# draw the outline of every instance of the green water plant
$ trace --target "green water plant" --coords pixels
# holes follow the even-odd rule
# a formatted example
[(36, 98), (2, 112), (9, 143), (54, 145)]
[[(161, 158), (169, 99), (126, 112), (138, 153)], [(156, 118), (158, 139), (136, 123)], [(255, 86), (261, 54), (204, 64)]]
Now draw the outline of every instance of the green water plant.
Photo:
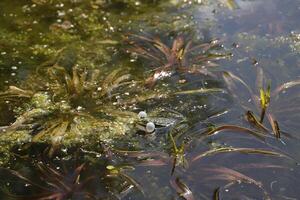
[(49, 141), (53, 143), (59, 143), (66, 139), (74, 142), (82, 140), (85, 136), (91, 133), (98, 134), (100, 140), (108, 140), (117, 135), (122, 135), (129, 129), (127, 125), (137, 118), (136, 114), (122, 108), (120, 101), (121, 96), (126, 94), (117, 92), (121, 87), (125, 87), (132, 83), (130, 80), (130, 75), (122, 73), (120, 68), (107, 74), (101, 74), (99, 69), (80, 69), (77, 65), (69, 70), (56, 64), (50, 67), (44, 68), (32, 77), (33, 81), (29, 89), (23, 89), (12, 86), (5, 92), (0, 95), (3, 100), (26, 98), (28, 102), (19, 104), (20, 108), (16, 113), (18, 116), (15, 122), (6, 127), (1, 128), (7, 132), (27, 128), (33, 133), (32, 142)]
[(186, 168), (188, 167), (188, 163), (186, 159), (185, 158), (185, 144), (183, 141), (182, 143), (178, 148), (177, 145), (172, 134), (170, 132), (169, 136), (172, 143), (172, 147), (173, 163), (171, 173), (172, 174), (174, 173), (176, 166), (184, 166), (182, 167)]
[(265, 114), (268, 106), (269, 106), (270, 102), (271, 90), (271, 84), (269, 83), (266, 89), (260, 88), (260, 104), (261, 108), (260, 121), (258, 122), (262, 123), (264, 119)]

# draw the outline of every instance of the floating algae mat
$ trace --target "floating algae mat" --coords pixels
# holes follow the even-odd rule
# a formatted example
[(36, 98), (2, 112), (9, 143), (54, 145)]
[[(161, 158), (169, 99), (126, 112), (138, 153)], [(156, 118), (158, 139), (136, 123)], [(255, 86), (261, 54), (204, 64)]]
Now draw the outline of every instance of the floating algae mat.
[(144, 200), (161, 199), (209, 200), (228, 199), (263, 199), (294, 200), (299, 199), (300, 155), (300, 28), (300, 0), (294, 0), (143, 0), (1, 0), (0, 8), (0, 199), (6, 200), (21, 199), (39, 200), (124, 199)]

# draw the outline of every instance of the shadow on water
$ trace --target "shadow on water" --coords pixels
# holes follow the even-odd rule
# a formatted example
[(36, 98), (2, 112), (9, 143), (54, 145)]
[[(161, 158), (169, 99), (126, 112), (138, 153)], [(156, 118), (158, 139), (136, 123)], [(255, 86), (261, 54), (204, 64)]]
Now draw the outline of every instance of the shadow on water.
[(1, 188), (0, 199), (53, 199), (57, 200), (72, 199), (221, 199), (298, 199), (299, 171), (300, 154), (299, 150), (300, 86), (299, 56), (300, 50), (299, 9), (297, 1), (261, 0), (173, 1), (102, 1), (94, 0), (88, 1), (58, 0), (7, 1), (0, 1), (0, 112), (0, 160)]

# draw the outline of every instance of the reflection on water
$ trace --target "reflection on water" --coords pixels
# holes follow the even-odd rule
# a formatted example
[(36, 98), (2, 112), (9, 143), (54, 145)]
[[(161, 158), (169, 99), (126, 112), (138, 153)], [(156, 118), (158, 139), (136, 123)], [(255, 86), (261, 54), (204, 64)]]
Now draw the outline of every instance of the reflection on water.
[(1, 199), (197, 199), (298, 199), (299, 171), (299, 111), (300, 59), (299, 1), (295, 0), (281, 1), (277, 0), (159, 1), (144, 1), (52, 0), (12, 1), (2, 0), (0, 4), (0, 125)]

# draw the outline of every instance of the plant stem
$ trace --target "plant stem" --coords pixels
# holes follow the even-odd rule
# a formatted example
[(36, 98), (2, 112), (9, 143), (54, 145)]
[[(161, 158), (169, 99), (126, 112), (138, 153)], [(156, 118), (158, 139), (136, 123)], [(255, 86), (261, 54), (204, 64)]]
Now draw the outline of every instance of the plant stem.
[(263, 123), (264, 118), (266, 110), (266, 108), (262, 108), (260, 117), (260, 121), (258, 122)]

